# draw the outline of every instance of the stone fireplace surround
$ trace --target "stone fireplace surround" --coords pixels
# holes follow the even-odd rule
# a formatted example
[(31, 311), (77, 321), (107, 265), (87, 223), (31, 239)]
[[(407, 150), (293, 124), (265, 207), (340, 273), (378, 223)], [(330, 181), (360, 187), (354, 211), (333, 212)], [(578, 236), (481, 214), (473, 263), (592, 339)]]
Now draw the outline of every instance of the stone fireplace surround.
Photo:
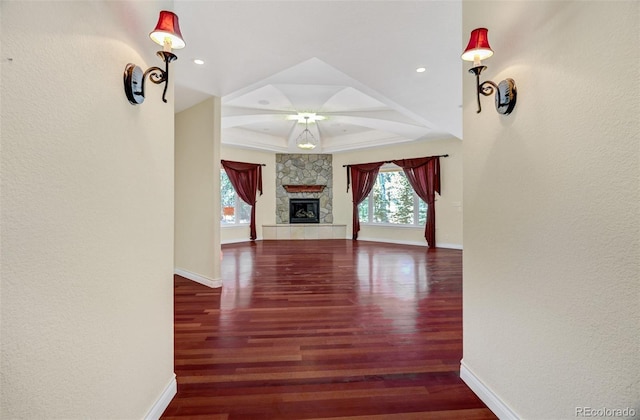
[[(276, 225), (263, 225), (263, 239), (346, 239), (346, 225), (333, 225), (332, 203), (333, 191), (332, 174), (332, 155), (326, 154), (276, 154)], [(319, 223), (311, 224), (303, 223), (289, 224), (289, 202), (289, 198), (319, 198)]]
[[(320, 202), (319, 224), (333, 224), (332, 203), (333, 190), (332, 185), (332, 155), (328, 154), (276, 154), (276, 224), (289, 224), (289, 198), (318, 198)], [(324, 188), (289, 188), (293, 186), (322, 187)], [(302, 192), (288, 192), (286, 186), (292, 191), (298, 190)]]

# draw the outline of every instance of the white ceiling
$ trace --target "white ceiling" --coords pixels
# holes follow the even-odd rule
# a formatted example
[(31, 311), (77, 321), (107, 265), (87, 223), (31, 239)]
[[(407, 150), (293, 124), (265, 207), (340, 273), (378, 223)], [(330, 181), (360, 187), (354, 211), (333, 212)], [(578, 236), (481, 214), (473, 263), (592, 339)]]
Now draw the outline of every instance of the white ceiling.
[[(186, 48), (175, 51), (180, 59), (171, 64), (175, 87), (176, 113), (212, 95), (222, 97), (222, 143), (280, 152), (305, 153), (295, 146), (295, 139), (305, 126), (286, 118), (299, 112), (314, 112), (327, 118), (308, 127), (320, 143), (311, 153), (326, 153), (447, 136), (462, 137), (462, 116), (461, 1), (245, 1), (239, 0), (213, 1), (176, 0), (174, 10), (178, 14)], [(204, 60), (204, 65), (193, 64), (195, 57)], [(426, 72), (416, 73), (417, 67), (426, 67)]]

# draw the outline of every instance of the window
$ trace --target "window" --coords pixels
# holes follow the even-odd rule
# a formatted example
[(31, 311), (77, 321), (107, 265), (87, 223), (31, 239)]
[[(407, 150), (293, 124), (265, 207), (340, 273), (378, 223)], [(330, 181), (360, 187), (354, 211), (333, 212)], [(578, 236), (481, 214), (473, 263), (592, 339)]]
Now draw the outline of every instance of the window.
[(380, 168), (373, 190), (366, 199), (358, 206), (359, 216), (362, 223), (389, 225), (424, 226), (426, 221), (427, 204), (419, 198), (411, 186), (403, 170), (395, 165)]
[(250, 223), (251, 213), (251, 206), (249, 205), (239, 198), (228, 177), (224, 169), (220, 169), (221, 211), (221, 225), (248, 224)]

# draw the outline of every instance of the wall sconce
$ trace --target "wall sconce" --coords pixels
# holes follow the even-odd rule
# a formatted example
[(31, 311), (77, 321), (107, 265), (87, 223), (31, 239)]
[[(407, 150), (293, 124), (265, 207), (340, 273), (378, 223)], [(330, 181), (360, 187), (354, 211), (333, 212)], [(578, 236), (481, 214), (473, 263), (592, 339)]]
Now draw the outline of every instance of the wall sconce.
[(145, 80), (148, 76), (150, 81), (156, 84), (160, 84), (165, 83), (162, 99), (165, 104), (167, 101), (165, 97), (168, 85), (169, 69), (169, 63), (173, 61), (177, 60), (177, 56), (171, 52), (171, 49), (180, 49), (185, 47), (185, 43), (182, 36), (179, 26), (178, 16), (174, 13), (169, 11), (161, 11), (159, 17), (156, 27), (149, 35), (152, 40), (158, 44), (164, 47), (163, 51), (158, 51), (157, 54), (165, 63), (165, 70), (155, 66), (148, 69), (143, 73), (141, 68), (134, 64), (130, 63), (125, 67), (124, 76), (124, 87), (127, 98), (131, 104), (135, 105), (143, 103), (145, 96), (144, 90), (145, 86)]
[(504, 115), (510, 114), (516, 105), (517, 92), (514, 79), (507, 78), (496, 85), (493, 81), (486, 81), (480, 84), (479, 75), (488, 67), (481, 65), (481, 60), (486, 59), (492, 56), (493, 52), (489, 44), (487, 34), (488, 30), (485, 28), (477, 28), (472, 31), (469, 42), (461, 57), (464, 61), (473, 61), (474, 65), (468, 72), (475, 74), (477, 87), (477, 100), (478, 108), (477, 113), (481, 112), (480, 94), (485, 96), (489, 96), (495, 92), (495, 104), (497, 112)]

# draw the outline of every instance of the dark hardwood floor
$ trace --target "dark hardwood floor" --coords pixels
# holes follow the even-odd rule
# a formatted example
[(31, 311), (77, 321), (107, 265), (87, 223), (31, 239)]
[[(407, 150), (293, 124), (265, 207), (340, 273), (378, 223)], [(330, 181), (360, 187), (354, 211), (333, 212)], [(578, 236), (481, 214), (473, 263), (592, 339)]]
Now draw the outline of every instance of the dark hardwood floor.
[(222, 289), (211, 289), (180, 277), (175, 276), (175, 368), (178, 384), (178, 393), (163, 415), (165, 419), (321, 419), (327, 418), (394, 419), (492, 419), (496, 418), (459, 378), (459, 365), (462, 353), (462, 251), (346, 240), (261, 241), (223, 246)]

